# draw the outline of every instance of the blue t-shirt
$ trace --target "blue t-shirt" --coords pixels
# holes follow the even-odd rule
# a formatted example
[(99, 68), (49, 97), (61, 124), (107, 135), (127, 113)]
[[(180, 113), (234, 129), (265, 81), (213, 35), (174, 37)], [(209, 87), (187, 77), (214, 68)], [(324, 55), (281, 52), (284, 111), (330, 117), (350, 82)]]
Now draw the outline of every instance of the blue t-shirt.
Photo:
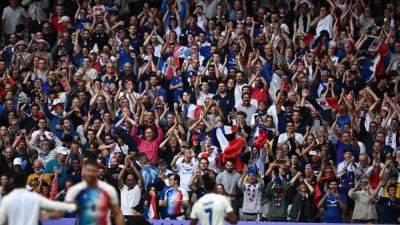
[(125, 63), (130, 63), (132, 65), (134, 64), (134, 60), (133, 59), (128, 52), (127, 52), (123, 50), (121, 50), (117, 51), (117, 53), (118, 55), (119, 53), (120, 57), (118, 61), (118, 67), (120, 71), (125, 71), (124, 67)]
[(378, 208), (379, 223), (388, 224), (394, 224), (398, 223), (398, 218), (400, 214), (400, 199), (398, 198), (392, 199), (384, 197), (381, 197), (378, 202), (378, 205), (377, 210)]
[(325, 207), (324, 222), (331, 223), (341, 223), (343, 222), (342, 213), (342, 209), (340, 208), (339, 201), (343, 202), (345, 204), (347, 203), (346, 196), (342, 194), (339, 193), (339, 199), (336, 199), (334, 195), (332, 194), (326, 197), (325, 202)]
[[(179, 103), (179, 99), (181, 95), (182, 95), (184, 90), (183, 91), (183, 85), (182, 86), (182, 87), (176, 88), (173, 92), (173, 99), (174, 103)], [(176, 86), (181, 83), (183, 84), (183, 83), (183, 82), (181, 78), (177, 76), (173, 76), (170, 83), (171, 85)]]
[(65, 164), (59, 163), (57, 159), (51, 159), (47, 164), (45, 168), (45, 173), (55, 173), (53, 172), (57, 169), (62, 172), (58, 178), (59, 188), (63, 188), (67, 177), (67, 174), (66, 169), (64, 165)]

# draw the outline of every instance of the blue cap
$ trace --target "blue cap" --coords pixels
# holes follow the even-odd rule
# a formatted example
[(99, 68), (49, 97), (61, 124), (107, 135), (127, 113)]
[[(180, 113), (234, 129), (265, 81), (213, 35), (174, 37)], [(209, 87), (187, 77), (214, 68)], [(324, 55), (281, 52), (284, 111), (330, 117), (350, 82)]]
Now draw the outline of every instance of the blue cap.
[(252, 176), (256, 175), (256, 168), (252, 166), (250, 167), (249, 167), (247, 172), (248, 176)]

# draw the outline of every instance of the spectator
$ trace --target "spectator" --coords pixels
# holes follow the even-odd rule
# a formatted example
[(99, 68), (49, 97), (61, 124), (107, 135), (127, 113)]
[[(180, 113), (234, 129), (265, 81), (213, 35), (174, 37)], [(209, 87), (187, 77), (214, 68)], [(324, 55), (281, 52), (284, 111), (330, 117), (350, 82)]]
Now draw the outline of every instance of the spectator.
[[(121, 209), (123, 216), (124, 214), (125, 219), (129, 219), (133, 214), (133, 209), (138, 205), (141, 198), (142, 191), (143, 185), (143, 181), (142, 176), (133, 163), (129, 155), (125, 159), (125, 166), (120, 172), (118, 176), (118, 183), (121, 195)], [(128, 169), (133, 170), (134, 174), (129, 173), (127, 174)], [(135, 183), (135, 176), (139, 177)], [(124, 180), (125, 177), (125, 182)]]
[(198, 167), (198, 161), (194, 157), (194, 153), (190, 150), (187, 149), (187, 146), (183, 146), (181, 151), (180, 154), (176, 155), (171, 163), (171, 167), (175, 169), (179, 175), (180, 181), (180, 187), (185, 190), (185, 191), (190, 193), (191, 191), (189, 187), (190, 180)]
[(315, 221), (316, 217), (316, 211), (314, 207), (313, 201), (314, 193), (314, 188), (308, 183), (307, 179), (304, 179), (302, 183), (300, 184), (299, 189), (297, 195), (293, 197), (293, 203), (288, 216), (289, 217), (291, 221), (302, 222), (302, 221), (311, 222)]
[[(399, 199), (396, 195), (397, 187), (394, 185), (390, 185), (387, 187), (388, 197), (380, 197), (378, 203), (378, 213), (379, 223), (397, 223), (398, 221), (399, 216), (398, 216), (400, 200)], [(383, 183), (380, 183), (376, 190), (379, 191), (381, 187), (382, 189)]]
[(328, 223), (339, 223), (343, 221), (344, 219), (345, 213), (347, 209), (347, 201), (346, 196), (338, 192), (338, 185), (337, 181), (333, 180), (329, 182), (329, 186), (328, 189), (318, 204), (318, 208), (323, 208), (325, 209), (324, 214), (324, 221)]
[(28, 15), (24, 8), (20, 6), (18, 6), (18, 1), (16, 0), (9, 0), (10, 5), (7, 7), (3, 9), (2, 16), (2, 30), (3, 34), (7, 35), (7, 37), (16, 31), (15, 29), (19, 24), (23, 24), (27, 21), (28, 17)]
[(244, 221), (259, 221), (259, 216), (261, 205), (261, 196), (264, 185), (263, 181), (258, 177), (253, 168), (248, 169), (248, 171), (244, 171), (240, 179), (238, 184), (238, 188), (243, 191), (244, 197), (242, 210), (243, 216)]
[(20, 3), (24, 6), (28, 6), (28, 14), (31, 18), (33, 20), (45, 21), (49, 18), (48, 17), (46, 12), (49, 6), (49, 1), (47, 0), (34, 1), (28, 0), (24, 0)]
[[(353, 212), (353, 217), (351, 218), (355, 221), (374, 221), (377, 219), (376, 206), (377, 198), (376, 200), (377, 191), (376, 194), (371, 192), (370, 182), (366, 179), (361, 179), (354, 188), (350, 189), (349, 193), (348, 193), (350, 197), (351, 198), (355, 200), (355, 208)], [(361, 188), (361, 190), (358, 189)]]
[(164, 206), (166, 207), (167, 215), (167, 219), (182, 220), (185, 218), (184, 213), (184, 209), (189, 207), (189, 196), (187, 192), (182, 188), (180, 186), (180, 177), (178, 174), (174, 174), (170, 176), (169, 180), (169, 184), (170, 188), (168, 188), (165, 194), (165, 198), (161, 200), (160, 201), (160, 206)]
[[(33, 164), (34, 173), (29, 175), (28, 179), (27, 180), (27, 185), (28, 185), (36, 192), (38, 192), (39, 182), (40, 179), (42, 179), (48, 184), (52, 183), (51, 182), (51, 177), (49, 173), (44, 173), (43, 165), (41, 161), (39, 160), (35, 160)], [(42, 177), (43, 174), (43, 179)]]

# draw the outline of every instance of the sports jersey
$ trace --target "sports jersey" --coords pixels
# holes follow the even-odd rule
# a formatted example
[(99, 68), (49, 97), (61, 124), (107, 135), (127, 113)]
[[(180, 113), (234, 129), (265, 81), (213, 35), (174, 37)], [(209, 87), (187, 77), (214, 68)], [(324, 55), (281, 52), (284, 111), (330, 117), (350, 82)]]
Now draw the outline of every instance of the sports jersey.
[(109, 219), (109, 212), (111, 204), (118, 204), (118, 196), (116, 191), (114, 187), (104, 182), (99, 180), (98, 183), (97, 188), (92, 188), (88, 187), (86, 182), (83, 181), (71, 187), (68, 191), (65, 198), (65, 202), (74, 202), (78, 204), (77, 221), (77, 225), (109, 225), (112, 223)]
[(341, 223), (343, 222), (342, 213), (343, 213), (341, 208), (340, 207), (339, 200), (341, 201), (346, 204), (347, 203), (346, 196), (339, 193), (339, 199), (336, 199), (334, 195), (332, 194), (330, 194), (326, 197), (325, 202), (325, 213), (324, 218), (326, 223)]
[(233, 209), (228, 199), (224, 196), (213, 193), (210, 193), (205, 195), (196, 202), (193, 207), (190, 217), (192, 219), (198, 219), (202, 225), (224, 225), (225, 218), (227, 214), (233, 211)]
[(181, 157), (177, 160), (176, 165), (176, 166), (179, 172), (179, 175), (181, 179), (180, 186), (185, 190), (188, 192), (190, 192), (189, 183), (192, 176), (195, 172), (198, 167), (198, 163), (195, 158), (192, 158), (192, 160), (190, 164), (183, 162), (183, 157)]
[(176, 189), (171, 187), (165, 193), (164, 201), (165, 200), (167, 205), (166, 206), (167, 217), (172, 219), (178, 217), (182, 216), (184, 214), (183, 201), (188, 201), (189, 199), (188, 193), (182, 188), (180, 187)]

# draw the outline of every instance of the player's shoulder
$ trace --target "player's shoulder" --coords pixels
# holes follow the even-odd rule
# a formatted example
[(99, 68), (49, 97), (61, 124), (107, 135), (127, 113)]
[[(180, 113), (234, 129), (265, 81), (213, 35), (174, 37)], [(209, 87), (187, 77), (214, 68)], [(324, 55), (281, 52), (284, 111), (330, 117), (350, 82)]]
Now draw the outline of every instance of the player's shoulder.
[(83, 182), (80, 182), (74, 185), (69, 188), (69, 191), (79, 191), (84, 189), (87, 188), (87, 183), (85, 181), (81, 181)]
[(67, 196), (73, 196), (77, 195), (83, 190), (87, 188), (87, 186), (86, 182), (83, 181), (74, 185), (68, 189)]
[(104, 191), (111, 195), (117, 195), (117, 192), (115, 188), (111, 185), (103, 181), (99, 180), (98, 183), (98, 187)]
[(214, 201), (219, 202), (224, 201), (228, 201), (228, 199), (224, 196), (219, 194), (213, 193), (209, 193), (207, 194), (206, 194), (197, 201), (201, 202), (205, 202)]
[(111, 185), (103, 181), (99, 180), (98, 181), (98, 186), (100, 189), (104, 189), (103, 190), (112, 192), (115, 191), (115, 188)]

